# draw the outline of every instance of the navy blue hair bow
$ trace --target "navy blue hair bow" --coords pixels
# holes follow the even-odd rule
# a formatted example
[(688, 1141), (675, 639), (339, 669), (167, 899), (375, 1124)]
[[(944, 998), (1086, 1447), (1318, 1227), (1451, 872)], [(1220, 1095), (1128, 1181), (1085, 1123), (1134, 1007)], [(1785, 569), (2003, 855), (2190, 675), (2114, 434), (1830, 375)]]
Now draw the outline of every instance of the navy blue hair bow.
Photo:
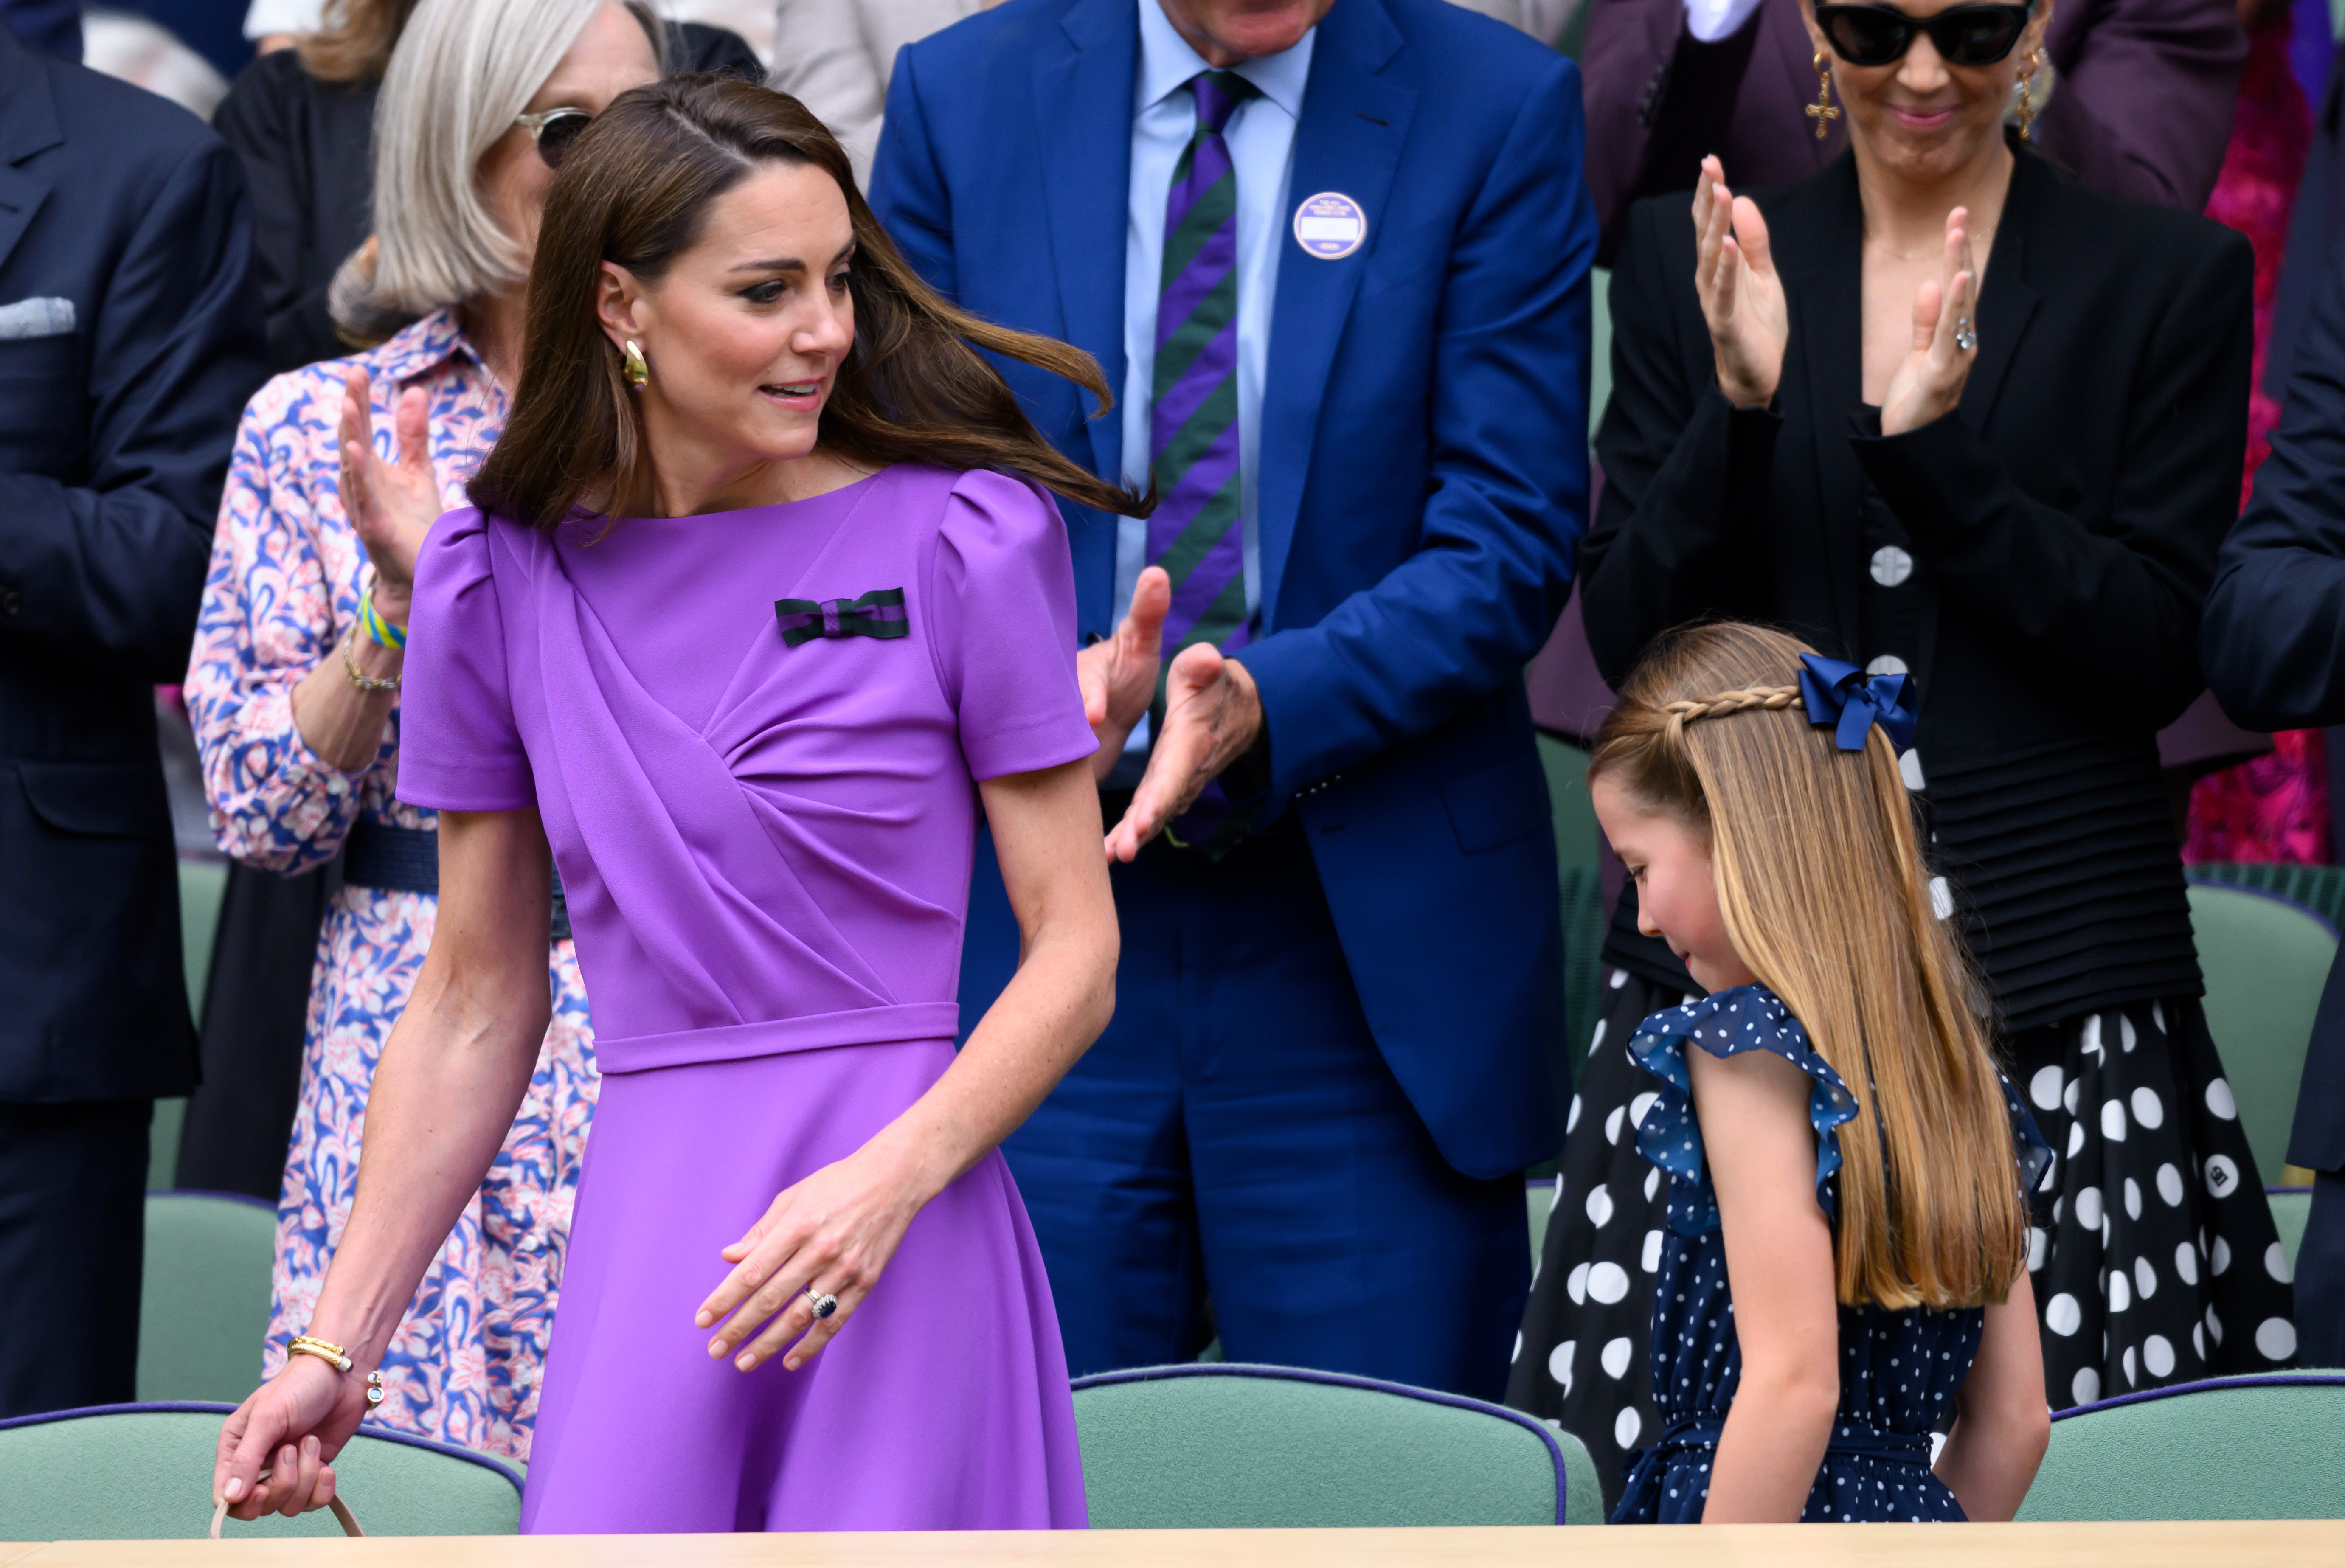
[(1799, 683), (1802, 704), (1812, 724), (1835, 726), (1835, 742), (1842, 751), (1863, 752), (1870, 727), (1878, 723), (1899, 753), (1910, 748), (1916, 723), (1911, 677), (1903, 673), (1869, 676), (1854, 664), (1802, 653)]

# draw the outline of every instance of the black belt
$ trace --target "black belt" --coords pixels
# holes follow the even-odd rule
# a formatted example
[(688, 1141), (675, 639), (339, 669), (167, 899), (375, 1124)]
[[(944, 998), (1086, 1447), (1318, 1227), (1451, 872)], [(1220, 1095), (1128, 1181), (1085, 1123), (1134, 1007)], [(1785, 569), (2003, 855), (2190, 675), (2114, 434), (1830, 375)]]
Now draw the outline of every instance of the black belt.
[[(439, 889), (437, 830), (405, 827), (362, 817), (352, 825), (344, 847), (343, 879), (346, 885), (437, 895)], [(568, 939), (572, 934), (565, 895), (557, 868), (552, 875), (551, 941)]]

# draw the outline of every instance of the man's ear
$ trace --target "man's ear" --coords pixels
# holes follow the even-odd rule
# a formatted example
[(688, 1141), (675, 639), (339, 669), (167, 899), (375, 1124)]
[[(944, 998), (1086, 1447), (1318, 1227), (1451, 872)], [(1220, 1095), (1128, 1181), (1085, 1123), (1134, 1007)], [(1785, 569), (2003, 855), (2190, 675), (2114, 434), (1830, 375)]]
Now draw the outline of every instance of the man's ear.
[(639, 282), (626, 268), (606, 260), (601, 264), (596, 285), (596, 309), (599, 322), (615, 348), (623, 348), (626, 339), (640, 339), (645, 333), (641, 319), (642, 291)]

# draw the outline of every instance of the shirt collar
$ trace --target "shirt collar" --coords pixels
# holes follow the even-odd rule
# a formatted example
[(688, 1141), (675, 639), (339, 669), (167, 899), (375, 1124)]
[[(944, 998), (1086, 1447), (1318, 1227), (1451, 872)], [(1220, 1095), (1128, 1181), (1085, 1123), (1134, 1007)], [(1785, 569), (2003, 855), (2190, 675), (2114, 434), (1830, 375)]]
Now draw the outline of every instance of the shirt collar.
[[(1211, 67), (1178, 33), (1164, 14), (1159, 0), (1135, 0), (1139, 13), (1141, 39), (1136, 110), (1143, 113), (1185, 86), (1197, 74)], [(1295, 120), (1299, 121), (1315, 37), (1315, 27), (1286, 51), (1242, 63), (1233, 69)]]
[(458, 312), (452, 307), (427, 314), (360, 358), (371, 360), (373, 373), (389, 383), (401, 383), (429, 373), (444, 361), (460, 356), (486, 369), (482, 361), (461, 327)]

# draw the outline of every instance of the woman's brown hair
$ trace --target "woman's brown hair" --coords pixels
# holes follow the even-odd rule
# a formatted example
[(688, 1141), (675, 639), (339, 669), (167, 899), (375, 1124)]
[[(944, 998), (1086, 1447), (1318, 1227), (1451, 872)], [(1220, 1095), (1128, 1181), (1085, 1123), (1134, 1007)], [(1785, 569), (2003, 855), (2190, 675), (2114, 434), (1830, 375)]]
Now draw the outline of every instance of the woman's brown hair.
[(350, 84), (381, 80), (397, 40), (418, 0), (327, 0), (322, 30), (300, 38), (297, 46), (304, 69), (312, 76), (327, 83)]
[(2026, 1262), (2029, 1224), (2004, 1095), (1985, 1025), (1971, 1003), (1979, 991), (1962, 946), (1938, 915), (1894, 748), (1876, 724), (1862, 753), (1839, 751), (1832, 727), (1813, 727), (1796, 694), (1800, 654), (1814, 651), (1784, 633), (1740, 623), (1711, 623), (1678, 632), (1647, 654), (1598, 732), (1589, 778), (1609, 777), (1642, 807), (1674, 816), (1707, 838), (1724, 927), (1744, 966), (1782, 999), (1858, 1100), (1858, 1116), (1837, 1128), (1841, 1156), (1834, 1243), (1837, 1298), (1844, 1303), (1944, 1310), (2001, 1301)]
[(579, 508), (606, 511), (645, 491), (650, 461), (639, 416), (595, 308), (602, 263), (607, 260), (655, 285), (675, 258), (695, 243), (712, 203), (765, 164), (815, 165), (835, 179), (848, 207), (857, 250), (849, 276), (857, 333), (819, 420), (821, 445), (847, 459), (877, 467), (902, 461), (1015, 472), (1082, 505), (1111, 512), (1145, 516), (1153, 501), (1102, 481), (1061, 455), (1041, 437), (982, 349), (1049, 370), (1092, 393), (1103, 412), (1112, 400), (1096, 361), (1071, 345), (992, 325), (946, 302), (906, 264), (856, 187), (848, 157), (828, 130), (794, 98), (735, 78), (680, 76), (621, 95), (574, 144), (551, 187), (530, 274), (522, 374), (506, 429), (468, 490), (476, 505), (537, 528), (553, 528)]

